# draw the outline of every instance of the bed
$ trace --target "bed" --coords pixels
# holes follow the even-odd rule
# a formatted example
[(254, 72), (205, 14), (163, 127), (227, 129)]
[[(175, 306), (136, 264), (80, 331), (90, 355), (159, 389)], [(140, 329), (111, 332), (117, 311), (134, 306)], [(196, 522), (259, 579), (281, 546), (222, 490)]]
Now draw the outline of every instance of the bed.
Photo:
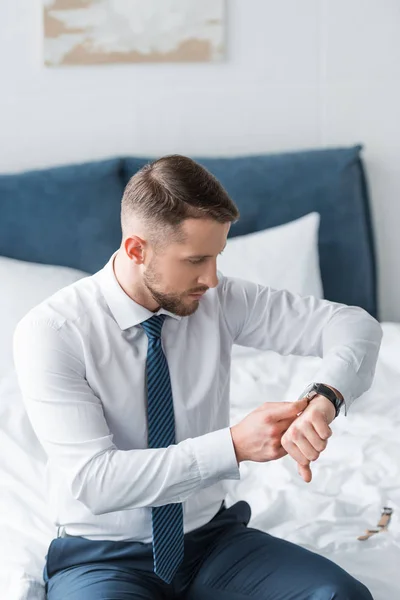
[[(12, 320), (50, 293), (100, 268), (119, 243), (118, 224), (107, 218), (116, 207), (126, 181), (147, 159), (129, 158), (10, 176), (0, 176), (0, 276), (8, 298), (0, 306), (5, 333), (0, 351), (0, 597), (9, 600), (44, 600), (42, 573), (45, 552), (57, 529), (46, 516), (45, 456), (25, 414), (11, 360)], [(334, 433), (325, 452), (313, 466), (313, 482), (306, 485), (298, 475), (295, 463), (288, 457), (267, 464), (243, 463), (240, 482), (226, 482), (228, 505), (242, 498), (249, 502), (252, 510), (251, 525), (305, 546), (337, 562), (368, 586), (376, 600), (395, 600), (400, 597), (400, 455), (398, 390), (400, 386), (400, 324), (384, 322), (382, 346), (373, 387), (356, 401), (347, 417), (340, 416), (332, 425)], [(249, 261), (256, 242), (250, 235), (260, 234), (257, 239), (268, 257), (268, 246), (286, 257), (293, 254), (284, 270), (263, 261), (263, 275), (269, 282), (285, 274), (290, 282), (298, 275), (297, 293), (322, 294), (329, 299), (359, 306), (378, 317), (373, 233), (364, 171), (358, 147), (232, 159), (198, 159), (221, 180), (243, 213), (241, 221), (232, 228), (228, 257), (222, 270), (227, 274), (233, 264), (236, 276), (246, 272), (248, 264), (239, 264), (242, 242), (246, 239)], [(293, 400), (311, 379), (319, 359), (239, 349), (233, 354), (231, 382), (231, 423), (235, 423), (264, 401)], [(356, 539), (368, 529), (376, 527), (383, 505), (394, 509), (388, 529), (362, 541)], [(79, 226), (79, 247), (72, 247), (71, 223), (65, 224), (66, 216)], [(60, 194), (69, 203), (69, 212), (53, 206)], [(318, 273), (311, 283), (310, 266), (314, 260)], [(22, 220), (13, 217), (21, 207), (28, 213)], [(18, 245), (9, 230), (18, 231)], [(302, 268), (297, 266), (302, 251)], [(306, 241), (296, 248), (299, 238)], [(44, 228), (43, 218), (51, 220)]]

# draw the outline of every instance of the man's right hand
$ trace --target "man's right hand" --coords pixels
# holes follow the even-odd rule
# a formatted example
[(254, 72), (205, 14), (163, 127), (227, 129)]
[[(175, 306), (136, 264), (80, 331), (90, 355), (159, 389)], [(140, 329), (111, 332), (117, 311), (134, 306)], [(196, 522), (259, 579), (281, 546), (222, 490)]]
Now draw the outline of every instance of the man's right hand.
[(287, 454), (280, 443), (283, 435), (300, 413), (306, 408), (308, 403), (306, 399), (302, 399), (295, 402), (266, 402), (253, 411), (240, 422), (230, 428), (238, 464), (243, 461), (248, 460), (256, 462), (265, 462), (281, 458)]

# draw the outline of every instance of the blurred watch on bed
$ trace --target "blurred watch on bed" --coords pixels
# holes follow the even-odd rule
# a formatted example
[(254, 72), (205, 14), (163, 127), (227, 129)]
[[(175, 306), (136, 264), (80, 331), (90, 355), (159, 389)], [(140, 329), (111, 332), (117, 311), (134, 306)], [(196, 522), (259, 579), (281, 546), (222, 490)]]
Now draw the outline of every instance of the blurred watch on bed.
[(322, 383), (311, 383), (303, 392), (298, 399), (306, 398), (310, 401), (318, 395), (322, 395), (332, 402), (334, 406), (336, 411), (335, 418), (339, 415), (341, 407), (344, 402), (344, 400), (340, 393), (335, 390), (331, 387)]

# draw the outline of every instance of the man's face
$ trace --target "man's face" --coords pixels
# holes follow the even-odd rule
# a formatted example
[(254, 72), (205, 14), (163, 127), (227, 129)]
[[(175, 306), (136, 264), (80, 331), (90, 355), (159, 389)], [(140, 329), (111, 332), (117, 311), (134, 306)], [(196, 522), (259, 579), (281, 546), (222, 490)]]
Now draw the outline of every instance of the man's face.
[(182, 223), (181, 228), (184, 235), (184, 242), (172, 242), (160, 251), (156, 253), (152, 252), (148, 264), (143, 273), (143, 282), (160, 307), (180, 316), (187, 316), (195, 312), (199, 305), (202, 296), (208, 289), (217, 285), (217, 256), (221, 253), (225, 246), (230, 224), (222, 224), (210, 219), (187, 219)]

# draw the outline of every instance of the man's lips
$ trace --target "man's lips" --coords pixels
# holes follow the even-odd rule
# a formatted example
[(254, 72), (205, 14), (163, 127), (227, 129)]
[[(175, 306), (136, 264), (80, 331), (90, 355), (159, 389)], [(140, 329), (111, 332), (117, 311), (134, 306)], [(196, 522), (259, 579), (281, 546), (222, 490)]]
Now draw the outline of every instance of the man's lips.
[(202, 290), (204, 291), (189, 293), (190, 296), (200, 297), (208, 290)]

